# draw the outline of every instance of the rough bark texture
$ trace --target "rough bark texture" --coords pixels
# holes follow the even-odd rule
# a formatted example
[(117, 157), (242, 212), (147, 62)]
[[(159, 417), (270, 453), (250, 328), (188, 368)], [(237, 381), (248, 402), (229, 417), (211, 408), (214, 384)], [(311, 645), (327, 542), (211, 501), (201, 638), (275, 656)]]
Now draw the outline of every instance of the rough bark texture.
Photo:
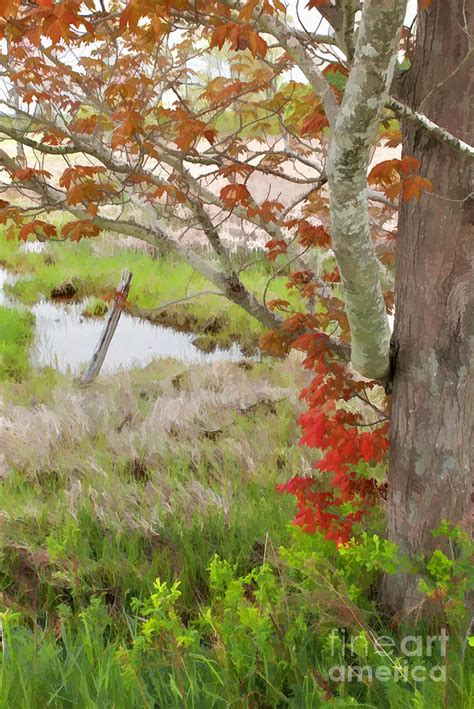
[[(444, 518), (463, 525), (469, 522), (474, 449), (473, 423), (474, 395), (473, 365), (474, 359), (474, 298), (473, 265), (474, 251), (472, 181), (472, 159), (429, 135), (422, 127), (407, 123), (404, 127), (404, 154), (416, 156), (421, 161), (420, 174), (432, 180), (433, 194), (401, 206), (397, 246), (395, 341), (399, 347), (393, 386), (390, 471), (389, 536), (408, 554), (428, 554), (441, 543), (431, 534)], [(474, 13), (463, 0), (434, 0), (429, 11), (419, 11), (417, 45), (413, 63), (400, 88), (400, 97), (413, 109), (423, 111), (430, 119), (468, 143), (472, 143), (472, 117), (470, 110), (469, 61), (457, 70), (470, 48), (466, 24), (472, 37)], [(407, 614), (420, 601), (416, 577), (402, 574), (386, 579), (385, 602), (393, 610)]]

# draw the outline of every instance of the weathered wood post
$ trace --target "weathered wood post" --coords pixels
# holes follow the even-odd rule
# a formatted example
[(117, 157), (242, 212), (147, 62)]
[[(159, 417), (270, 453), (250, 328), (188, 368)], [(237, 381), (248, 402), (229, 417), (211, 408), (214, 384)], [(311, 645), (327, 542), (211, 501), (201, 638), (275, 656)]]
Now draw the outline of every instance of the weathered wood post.
[(133, 274), (126, 268), (122, 274), (121, 282), (114, 296), (113, 304), (110, 310), (106, 324), (85, 373), (80, 381), (81, 385), (86, 385), (92, 382), (96, 378), (100, 371), (123, 310), (123, 305), (128, 296), (131, 280)]

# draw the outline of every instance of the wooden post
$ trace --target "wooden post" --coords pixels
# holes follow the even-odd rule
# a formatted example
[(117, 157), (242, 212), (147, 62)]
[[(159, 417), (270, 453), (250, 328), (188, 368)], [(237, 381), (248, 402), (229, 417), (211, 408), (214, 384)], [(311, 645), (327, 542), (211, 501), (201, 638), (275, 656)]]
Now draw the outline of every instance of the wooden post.
[(122, 274), (122, 279), (114, 297), (114, 301), (108, 316), (107, 322), (101, 335), (86, 371), (81, 380), (81, 385), (86, 385), (92, 382), (96, 378), (99, 373), (122, 313), (124, 303), (127, 299), (133, 274), (125, 268)]

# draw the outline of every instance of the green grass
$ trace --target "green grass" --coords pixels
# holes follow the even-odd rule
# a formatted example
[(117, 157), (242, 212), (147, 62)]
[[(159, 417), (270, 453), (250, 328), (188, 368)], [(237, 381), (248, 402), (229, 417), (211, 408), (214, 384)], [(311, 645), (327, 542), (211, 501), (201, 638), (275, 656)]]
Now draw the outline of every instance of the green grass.
[(27, 311), (17, 308), (11, 309), (0, 305), (0, 381), (6, 379), (21, 380), (29, 373), (29, 349), (34, 333), (34, 316)]
[[(296, 444), (297, 436), (293, 407), (284, 401), (258, 404), (246, 413), (239, 412), (241, 391), (245, 388), (242, 404), (246, 406), (262, 377), (273, 387), (286, 386), (293, 377), (292, 370), (250, 365), (250, 369), (224, 364), (216, 368), (186, 368), (171, 359), (128, 374), (107, 378), (82, 394), (68, 377), (46, 370), (29, 382), (11, 383), (3, 392), (7, 404), (14, 400), (22, 429), (4, 447), (9, 469), (2, 492), (0, 597), (3, 606), (21, 614), (21, 624), (15, 628), (4, 657), (0, 706), (39, 706), (44, 699), (51, 706), (140, 706), (140, 693), (129, 696), (116, 655), (117, 646), (129, 636), (132, 597), (147, 599), (157, 575), (171, 583), (179, 576), (183, 592), (179, 608), (184, 617), (193, 618), (209, 596), (208, 562), (215, 552), (233, 560), (243, 572), (260, 561), (266, 544), (288, 540), (288, 524), (293, 506), (290, 500), (280, 500), (274, 485), (294, 467), (301, 466), (302, 452)], [(81, 616), (99, 594), (110, 615), (110, 639), (103, 638), (105, 655), (92, 645), (90, 656), (77, 632)], [(156, 432), (156, 421), (162, 421), (166, 404), (181, 407), (175, 431), (172, 422), (166, 431)], [(72, 623), (58, 645), (51, 632), (66, 612)], [(226, 396), (229, 385), (235, 393), (235, 405), (213, 404), (213, 396)], [(109, 676), (100, 690), (90, 664), (97, 663)], [(203, 397), (195, 415), (185, 417), (197, 396)], [(100, 410), (97, 420), (88, 427), (91, 414)], [(24, 661), (33, 663), (26, 677)], [(33, 401), (41, 407), (35, 411), (31, 407)]]
[(84, 308), (81, 313), (86, 317), (91, 317), (100, 318), (106, 315), (108, 311), (109, 306), (107, 302), (102, 299), (96, 297), (92, 297), (84, 304)]
[[(109, 294), (118, 286), (123, 268), (128, 268), (134, 273), (129, 298), (133, 313), (145, 316), (155, 322), (202, 334), (208, 338), (210, 346), (230, 346), (235, 340), (251, 353), (265, 329), (238, 306), (217, 295), (206, 295), (160, 309), (164, 305), (204, 291), (216, 291), (215, 287), (185, 263), (168, 254), (153, 258), (143, 252), (130, 249), (114, 249), (111, 241), (82, 242), (78, 244), (49, 244), (45, 253), (24, 252), (17, 244), (2, 237), (0, 241), (0, 262), (20, 276), (16, 283), (5, 287), (7, 292), (25, 304), (33, 304), (41, 298), (50, 298), (54, 288), (70, 281), (76, 289), (75, 299), (96, 298)], [(242, 280), (249, 290), (261, 297), (274, 267), (260, 254), (262, 260), (242, 272)], [(285, 278), (280, 276), (272, 280), (266, 299), (288, 297)], [(146, 310), (160, 308), (155, 314), (150, 315)], [(294, 304), (298, 306), (298, 300), (293, 298)], [(255, 255), (246, 258), (251, 262)]]

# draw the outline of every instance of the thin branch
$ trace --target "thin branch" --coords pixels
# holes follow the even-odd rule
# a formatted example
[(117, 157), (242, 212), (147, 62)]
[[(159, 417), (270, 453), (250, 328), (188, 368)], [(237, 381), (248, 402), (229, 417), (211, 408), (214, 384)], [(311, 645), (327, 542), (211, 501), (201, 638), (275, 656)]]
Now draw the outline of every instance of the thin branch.
[(160, 311), (175, 305), (192, 300), (198, 297), (213, 295), (211, 296), (218, 296), (227, 298), (226, 294), (220, 291), (204, 290), (176, 300), (170, 301), (154, 308), (132, 308), (132, 313), (140, 316), (144, 316), (148, 317)]
[(57, 146), (40, 143), (29, 138), (22, 132), (6, 126), (2, 123), (0, 123), (0, 134), (3, 134), (15, 140), (19, 143), (45, 154), (56, 155), (65, 155), (76, 154), (81, 152), (76, 146)]
[(411, 121), (424, 128), (440, 141), (447, 144), (470, 157), (474, 157), (474, 148), (460, 139), (450, 133), (436, 124), (423, 114), (413, 110), (397, 99), (390, 97), (386, 103), (386, 106), (391, 109), (399, 116)]

